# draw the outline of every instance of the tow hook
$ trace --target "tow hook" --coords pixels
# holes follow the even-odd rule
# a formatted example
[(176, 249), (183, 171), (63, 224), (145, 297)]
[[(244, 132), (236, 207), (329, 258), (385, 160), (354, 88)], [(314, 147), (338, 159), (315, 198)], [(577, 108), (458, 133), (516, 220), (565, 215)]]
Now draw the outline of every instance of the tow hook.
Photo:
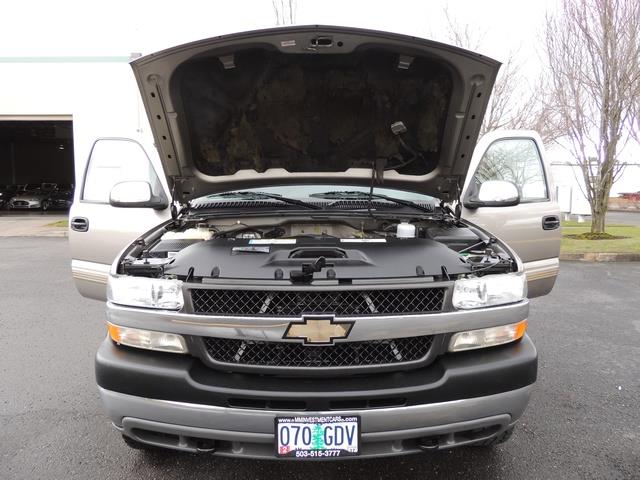
[(417, 443), (419, 448), (424, 451), (433, 451), (439, 449), (439, 443), (437, 437), (423, 437), (418, 439)]
[(196, 442), (196, 449), (197, 451), (202, 453), (209, 452), (214, 452), (216, 449), (216, 443), (214, 440), (202, 439), (198, 439)]

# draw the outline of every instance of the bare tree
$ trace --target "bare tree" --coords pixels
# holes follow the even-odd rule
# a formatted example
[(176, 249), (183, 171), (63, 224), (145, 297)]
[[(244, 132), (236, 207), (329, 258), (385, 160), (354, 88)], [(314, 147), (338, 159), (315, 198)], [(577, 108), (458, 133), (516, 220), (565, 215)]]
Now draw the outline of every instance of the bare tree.
[(632, 139), (640, 146), (640, 95), (636, 95), (636, 96), (632, 104), (631, 119), (631, 127), (629, 133)]
[(479, 50), (486, 32), (473, 28), (468, 24), (463, 24), (457, 21), (450, 13), (448, 6), (444, 6), (442, 11), (444, 15), (447, 29), (447, 41), (453, 45), (473, 51)]
[[(517, 60), (517, 51), (511, 51), (507, 59), (503, 64), (497, 77), (481, 128), (481, 135), (496, 129), (530, 129), (539, 132), (545, 144), (550, 143), (557, 138), (556, 131), (550, 128), (546, 118), (548, 111), (544, 100), (545, 96), (541, 80), (536, 81), (533, 87), (521, 73), (523, 67)], [(485, 33), (467, 24), (462, 24), (452, 17), (446, 6), (443, 10), (447, 29), (447, 41), (452, 44), (473, 51), (478, 51), (482, 44)]]
[(272, 4), (277, 25), (281, 25), (294, 24), (296, 20), (297, 6), (297, 0), (272, 0)]
[(549, 70), (549, 86), (552, 97), (550, 104), (554, 126), (564, 137), (581, 170), (585, 188), (585, 195), (590, 204), (592, 216), (591, 233), (604, 233), (605, 219), (611, 187), (621, 174), (624, 166), (618, 162), (618, 155), (626, 140), (631, 136), (634, 116), (633, 106), (640, 94), (640, 4), (637, 0), (562, 0), (558, 13), (547, 17), (544, 36)]
[(527, 129), (538, 130), (546, 144), (555, 139), (553, 132), (547, 130), (543, 114), (544, 110), (543, 91), (540, 85), (531, 86), (521, 73), (522, 67), (517, 60), (515, 52), (511, 52), (505, 63), (501, 67), (500, 72), (496, 80), (483, 122), (481, 134), (498, 129)]

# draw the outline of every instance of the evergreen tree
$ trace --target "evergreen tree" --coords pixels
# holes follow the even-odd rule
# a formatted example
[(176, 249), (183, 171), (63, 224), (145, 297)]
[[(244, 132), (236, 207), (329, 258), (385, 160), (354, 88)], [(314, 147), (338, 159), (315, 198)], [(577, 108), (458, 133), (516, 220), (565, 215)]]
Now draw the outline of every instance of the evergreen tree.
[(317, 450), (324, 449), (325, 445), (324, 446), (323, 430), (320, 424), (315, 424), (313, 428), (312, 435), (312, 449)]

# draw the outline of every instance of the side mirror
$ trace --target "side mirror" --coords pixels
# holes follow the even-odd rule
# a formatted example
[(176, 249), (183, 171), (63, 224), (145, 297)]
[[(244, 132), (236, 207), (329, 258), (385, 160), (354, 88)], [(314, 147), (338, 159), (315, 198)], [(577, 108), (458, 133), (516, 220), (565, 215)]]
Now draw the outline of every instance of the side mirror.
[(114, 185), (110, 192), (110, 204), (115, 207), (126, 208), (142, 208), (165, 209), (168, 205), (168, 201), (164, 195), (158, 196), (153, 195), (151, 186), (149, 182), (141, 181), (129, 181), (118, 183)]
[(520, 204), (520, 198), (518, 189), (514, 183), (502, 180), (490, 180), (482, 183), (478, 189), (477, 193), (469, 195), (464, 202), (465, 207), (471, 209), (482, 207), (499, 207), (514, 206)]

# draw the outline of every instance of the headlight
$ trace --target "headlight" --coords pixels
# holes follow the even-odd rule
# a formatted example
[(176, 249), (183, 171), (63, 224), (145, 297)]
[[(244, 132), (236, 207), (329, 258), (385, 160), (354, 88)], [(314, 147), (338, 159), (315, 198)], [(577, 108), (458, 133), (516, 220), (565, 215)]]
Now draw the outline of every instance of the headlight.
[(107, 291), (107, 297), (109, 301), (117, 304), (131, 306), (173, 310), (178, 310), (182, 308), (184, 304), (182, 289), (182, 282), (178, 280), (160, 279), (119, 275), (110, 275), (108, 280)]
[(525, 333), (527, 326), (527, 320), (526, 319), (517, 323), (500, 326), (457, 333), (453, 335), (449, 343), (448, 351), (455, 352), (483, 348), (500, 345), (515, 341), (521, 338)]
[(151, 331), (119, 326), (107, 322), (108, 330), (110, 338), (118, 344), (124, 345), (137, 348), (159, 351), (179, 353), (187, 353), (186, 343), (184, 339), (181, 335), (155, 331)]
[(526, 295), (526, 278), (524, 274), (520, 273), (498, 274), (486, 275), (482, 277), (462, 279), (455, 281), (452, 301), (453, 305), (456, 309), (471, 309), (498, 305), (517, 302), (522, 300)]

